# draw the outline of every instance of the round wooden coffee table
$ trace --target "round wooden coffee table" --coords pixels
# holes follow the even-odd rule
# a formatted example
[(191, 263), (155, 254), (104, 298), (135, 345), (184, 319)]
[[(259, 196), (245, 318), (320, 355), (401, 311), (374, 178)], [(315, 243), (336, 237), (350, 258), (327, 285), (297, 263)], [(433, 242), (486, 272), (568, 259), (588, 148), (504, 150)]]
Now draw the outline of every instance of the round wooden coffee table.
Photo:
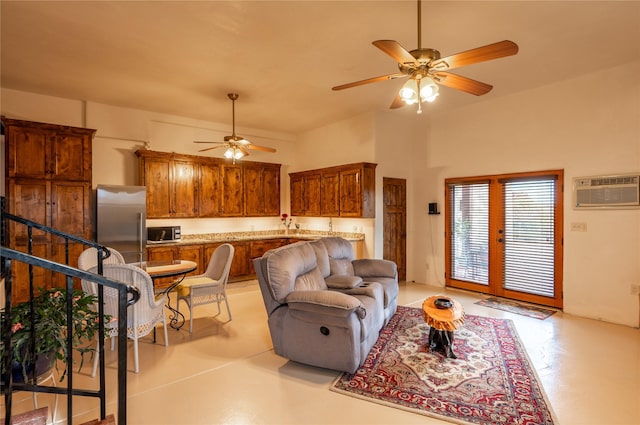
[[(431, 351), (440, 351), (446, 358), (457, 358), (453, 352), (454, 342), (454, 331), (460, 328), (464, 323), (464, 312), (461, 304), (455, 300), (446, 296), (438, 295), (427, 298), (424, 302), (422, 307), (424, 318), (426, 322), (430, 327), (428, 342), (429, 347)], [(450, 307), (443, 307), (442, 304), (447, 304), (446, 301), (449, 301)]]

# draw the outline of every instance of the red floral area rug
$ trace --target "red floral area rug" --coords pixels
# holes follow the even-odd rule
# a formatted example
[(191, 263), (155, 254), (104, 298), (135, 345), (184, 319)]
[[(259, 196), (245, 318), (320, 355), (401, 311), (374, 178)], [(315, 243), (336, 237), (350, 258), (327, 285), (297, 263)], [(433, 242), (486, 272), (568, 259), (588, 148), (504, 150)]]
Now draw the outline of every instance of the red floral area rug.
[(345, 373), (333, 383), (331, 390), (377, 403), (403, 409), (455, 423), (491, 425), (497, 424), (516, 425), (553, 424), (557, 422), (544, 392), (511, 320), (467, 315), (464, 326), (455, 332), (454, 351), (458, 359), (445, 358), (441, 353), (432, 353), (427, 346), (429, 327), (424, 321), (421, 309), (399, 306), (397, 312), (383, 329), (379, 338), (361, 368), (354, 374)]

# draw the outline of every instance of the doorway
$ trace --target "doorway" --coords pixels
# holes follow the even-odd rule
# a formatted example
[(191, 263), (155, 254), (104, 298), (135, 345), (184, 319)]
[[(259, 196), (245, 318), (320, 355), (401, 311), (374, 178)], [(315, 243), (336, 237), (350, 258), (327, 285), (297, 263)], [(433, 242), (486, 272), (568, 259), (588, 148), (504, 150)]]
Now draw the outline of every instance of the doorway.
[(406, 179), (400, 179), (383, 177), (383, 258), (395, 262), (398, 269), (398, 277), (399, 281), (406, 281)]
[(560, 308), (562, 308), (563, 170), (451, 179), (445, 179), (445, 223), (446, 281), (447, 286)]

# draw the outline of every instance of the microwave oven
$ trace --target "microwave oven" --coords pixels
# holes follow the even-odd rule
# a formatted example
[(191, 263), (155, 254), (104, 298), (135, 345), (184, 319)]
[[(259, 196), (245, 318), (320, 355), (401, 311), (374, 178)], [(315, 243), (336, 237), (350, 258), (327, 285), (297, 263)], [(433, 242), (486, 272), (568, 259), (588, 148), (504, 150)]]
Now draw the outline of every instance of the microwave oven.
[(162, 226), (160, 227), (147, 227), (147, 243), (166, 243), (179, 241), (181, 238), (181, 226)]

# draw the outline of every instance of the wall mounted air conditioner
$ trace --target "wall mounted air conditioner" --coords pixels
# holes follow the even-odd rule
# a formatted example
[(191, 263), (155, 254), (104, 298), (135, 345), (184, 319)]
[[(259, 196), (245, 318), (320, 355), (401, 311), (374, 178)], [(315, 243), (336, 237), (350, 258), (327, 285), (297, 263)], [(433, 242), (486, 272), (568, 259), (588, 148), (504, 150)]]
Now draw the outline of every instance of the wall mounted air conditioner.
[(601, 176), (579, 177), (573, 179), (573, 193), (574, 205), (575, 209), (590, 208), (640, 208), (640, 173), (638, 174), (612, 175)]

